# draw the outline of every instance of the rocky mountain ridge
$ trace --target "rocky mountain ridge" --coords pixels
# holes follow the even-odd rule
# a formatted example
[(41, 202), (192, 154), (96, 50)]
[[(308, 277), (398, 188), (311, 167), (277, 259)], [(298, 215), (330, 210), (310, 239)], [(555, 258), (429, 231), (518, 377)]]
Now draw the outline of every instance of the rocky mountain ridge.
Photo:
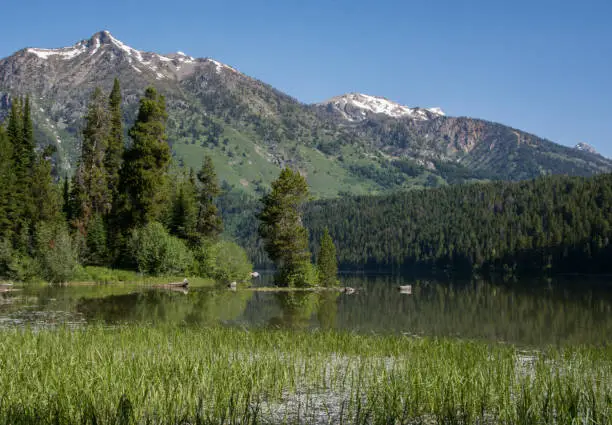
[(441, 108), (437, 107), (432, 108), (408, 107), (379, 96), (374, 96), (358, 93), (350, 93), (335, 97), (318, 104), (332, 110), (336, 110), (349, 121), (362, 121), (367, 119), (373, 114), (381, 114), (395, 118), (403, 118), (405, 117), (417, 120), (427, 120), (436, 118), (445, 115)]
[(25, 48), (0, 61), (0, 120), (6, 115), (12, 96), (29, 95), (33, 105), (37, 139), (41, 145), (52, 144), (58, 148), (57, 171), (59, 175), (69, 173), (76, 165), (83, 114), (94, 87), (99, 86), (109, 91), (115, 77), (120, 79), (124, 101), (124, 118), (127, 125), (134, 119), (138, 101), (146, 86), (153, 85), (166, 97), (169, 113), (168, 130), (175, 161), (197, 169), (204, 153), (212, 156), (221, 178), (230, 186), (250, 193), (263, 191), (278, 174), (280, 167), (288, 165), (298, 168), (306, 175), (313, 190), (318, 196), (333, 196), (339, 193), (368, 193), (488, 179), (518, 180), (545, 174), (567, 174), (588, 175), (612, 170), (612, 162), (586, 149), (572, 149), (503, 125), (465, 117), (446, 117), (440, 108), (407, 107), (380, 97), (351, 93), (315, 105), (306, 105), (265, 83), (243, 74), (229, 66), (210, 58), (194, 58), (183, 53), (161, 54), (137, 50), (122, 42), (105, 30), (70, 47), (55, 49)]
[(585, 151), (594, 154), (599, 154), (596, 149), (592, 146), (584, 142), (578, 142), (580, 143), (576, 144), (574, 148), (581, 151)]

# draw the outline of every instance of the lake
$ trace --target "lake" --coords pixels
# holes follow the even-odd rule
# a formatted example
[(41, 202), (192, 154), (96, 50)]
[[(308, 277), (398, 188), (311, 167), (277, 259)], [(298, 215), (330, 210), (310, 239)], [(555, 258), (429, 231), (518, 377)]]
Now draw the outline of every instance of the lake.
[[(491, 283), (486, 280), (456, 281), (437, 279), (417, 280), (401, 276), (347, 274), (341, 276), (342, 285), (356, 288), (357, 292), (349, 295), (334, 292), (312, 293), (297, 292), (289, 293), (259, 292), (248, 290), (230, 291), (224, 288), (194, 288), (187, 291), (171, 291), (127, 284), (56, 287), (24, 287), (18, 291), (0, 295), (0, 326), (8, 327), (19, 326), (45, 327), (61, 325), (76, 326), (98, 323), (114, 326), (125, 324), (183, 324), (187, 326), (225, 326), (311, 329), (338, 329), (361, 333), (393, 334), (450, 337), (506, 342), (531, 347), (572, 344), (602, 345), (612, 341), (612, 285), (605, 279), (575, 277)], [(264, 275), (254, 283), (260, 286), (271, 285), (271, 275)], [(400, 285), (412, 285), (412, 294), (400, 294), (396, 287)]]

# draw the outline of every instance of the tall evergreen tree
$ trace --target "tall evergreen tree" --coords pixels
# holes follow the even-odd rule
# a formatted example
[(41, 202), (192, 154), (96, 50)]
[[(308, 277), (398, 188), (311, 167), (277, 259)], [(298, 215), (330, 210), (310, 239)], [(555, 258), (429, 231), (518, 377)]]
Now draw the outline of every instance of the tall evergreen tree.
[(20, 165), (26, 157), (23, 153), (23, 119), (21, 104), (21, 100), (17, 98), (12, 99), (11, 107), (8, 118), (7, 129), (7, 134), (9, 139), (13, 146), (13, 153), (16, 163), (17, 161)]
[(337, 273), (338, 271), (336, 253), (336, 248), (327, 228), (326, 227), (320, 241), (320, 249), (317, 258), (317, 265), (319, 273), (319, 281), (322, 286), (329, 287), (338, 285)]
[(72, 219), (72, 213), (71, 202), (70, 189), (69, 180), (67, 176), (65, 176), (63, 181), (62, 194), (62, 210), (66, 219), (69, 224)]
[[(22, 250), (27, 249), (30, 239), (29, 234), (33, 228), (33, 220), (34, 210), (32, 188), (32, 173), (34, 153), (33, 135), (29, 102), (25, 102), (20, 99), (13, 99), (8, 119), (7, 132), (12, 151), (12, 159), (14, 180), (10, 210), (10, 214), (15, 247)], [(24, 129), (27, 133), (24, 138)]]
[(10, 237), (12, 227), (11, 222), (11, 209), (13, 202), (14, 179), (13, 168), (13, 162), (12, 145), (9, 141), (8, 136), (3, 126), (0, 125), (0, 213), (0, 239)]
[(116, 200), (118, 196), (119, 180), (119, 176), (124, 150), (124, 141), (121, 102), (122, 100), (119, 80), (115, 78), (113, 87), (109, 99), (110, 125), (108, 143), (105, 158), (105, 163), (107, 178), (107, 183), (110, 191), (111, 199)]
[(170, 232), (178, 237), (186, 240), (192, 245), (196, 245), (199, 239), (196, 231), (198, 215), (198, 208), (196, 198), (196, 185), (194, 171), (191, 169), (188, 177), (183, 181), (178, 183), (178, 190), (172, 204), (172, 213), (170, 223)]
[(158, 93), (153, 87), (148, 87), (141, 101), (137, 120), (128, 133), (133, 142), (131, 148), (125, 151), (123, 165), (120, 176), (121, 203), (122, 227), (125, 230), (157, 220), (162, 213), (167, 196), (165, 189), (166, 173), (171, 157), (166, 134), (166, 122), (167, 116), (164, 97)]
[(61, 216), (61, 203), (58, 189), (53, 181), (52, 174), (51, 158), (56, 149), (52, 147), (47, 147), (37, 156), (32, 169), (33, 174), (31, 191), (32, 190), (34, 211), (33, 220), (33, 225), (43, 222), (55, 222), (60, 220)]
[(269, 256), (278, 268), (277, 283), (281, 285), (292, 286), (308, 286), (316, 283), (310, 259), (311, 255), (308, 246), (308, 232), (302, 223), (302, 205), (308, 199), (309, 193), (307, 182), (300, 173), (285, 167), (281, 172), (279, 178), (272, 183), (272, 191), (262, 199), (263, 208), (258, 217), (260, 221), (259, 234), (264, 240), (265, 248)]
[(87, 227), (93, 215), (99, 215), (109, 213), (111, 206), (111, 197), (107, 182), (107, 174), (105, 168), (105, 156), (109, 139), (109, 125), (110, 121), (106, 100), (100, 88), (96, 88), (92, 95), (85, 118), (85, 127), (83, 131), (83, 138), (79, 165), (74, 177), (73, 192), (73, 198), (75, 202), (77, 226), (83, 234), (87, 234)]
[(223, 229), (223, 225), (221, 217), (215, 204), (215, 200), (221, 193), (211, 156), (205, 156), (202, 167), (198, 172), (197, 176), (200, 186), (198, 196), (198, 213), (196, 231), (201, 237), (208, 238), (217, 238)]
[(29, 96), (26, 96), (25, 100), (23, 103), (23, 144), (24, 150), (29, 156), (28, 160), (31, 164), (35, 159), (35, 145), (33, 124), (31, 114), (31, 106)]

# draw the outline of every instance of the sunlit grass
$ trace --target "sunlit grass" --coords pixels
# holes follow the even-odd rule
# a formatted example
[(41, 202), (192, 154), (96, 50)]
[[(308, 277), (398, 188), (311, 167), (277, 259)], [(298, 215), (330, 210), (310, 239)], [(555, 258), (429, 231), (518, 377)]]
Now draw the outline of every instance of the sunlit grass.
[(612, 422), (612, 351), (611, 347), (551, 349), (532, 353), (520, 353), (514, 346), (441, 339), (418, 339), (394, 336), (369, 336), (330, 332), (250, 331), (228, 328), (205, 328), (128, 326), (116, 328), (89, 327), (79, 330), (31, 330), (17, 329), (0, 331), (0, 424), (39, 423), (43, 424), (168, 423), (310, 423), (323, 416), (331, 423), (456, 423), (561, 424), (576, 423), (604, 424)]
[(188, 278), (190, 286), (195, 287), (214, 286), (215, 282), (211, 279), (191, 276), (151, 276), (128, 270), (112, 269), (104, 267), (87, 266), (82, 268), (74, 278), (72, 282), (68, 282), (67, 285), (80, 285), (94, 283), (98, 284), (121, 283), (146, 285), (163, 284), (174, 282), (182, 282), (184, 278)]

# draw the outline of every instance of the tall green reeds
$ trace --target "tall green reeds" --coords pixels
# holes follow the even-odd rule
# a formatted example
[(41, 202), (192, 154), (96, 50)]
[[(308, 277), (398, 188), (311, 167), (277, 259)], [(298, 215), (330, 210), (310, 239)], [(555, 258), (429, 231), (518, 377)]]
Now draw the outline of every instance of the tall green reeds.
[(507, 345), (436, 339), (423, 339), (327, 332), (249, 331), (230, 328), (209, 328), (128, 326), (116, 328), (89, 327), (77, 330), (38, 330), (16, 329), (0, 331), (0, 424), (244, 424), (267, 423), (364, 423), (373, 424), (426, 423), (455, 424), (566, 424), (571, 423), (606, 424), (612, 422), (612, 347), (551, 349), (534, 353), (522, 353)]

